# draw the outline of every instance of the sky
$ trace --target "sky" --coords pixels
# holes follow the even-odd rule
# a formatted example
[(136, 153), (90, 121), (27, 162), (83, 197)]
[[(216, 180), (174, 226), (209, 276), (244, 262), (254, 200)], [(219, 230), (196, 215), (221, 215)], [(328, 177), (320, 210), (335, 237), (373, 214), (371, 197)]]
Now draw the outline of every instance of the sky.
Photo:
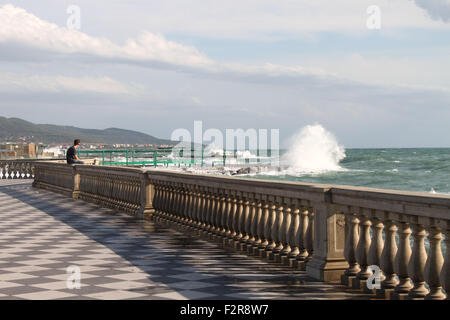
[[(279, 129), (281, 144), (306, 125), (321, 124), (345, 147), (450, 147), (450, 0), (345, 0), (335, 1), (313, 0), (163, 0), (120, 0), (64, 0), (0, 1), (0, 116), (17, 117), (34, 122), (102, 129), (116, 127), (144, 132), (162, 138), (169, 138), (175, 129), (184, 128), (193, 131), (194, 120), (203, 120), (203, 128), (234, 129)], [(80, 11), (69, 10), (74, 4)]]

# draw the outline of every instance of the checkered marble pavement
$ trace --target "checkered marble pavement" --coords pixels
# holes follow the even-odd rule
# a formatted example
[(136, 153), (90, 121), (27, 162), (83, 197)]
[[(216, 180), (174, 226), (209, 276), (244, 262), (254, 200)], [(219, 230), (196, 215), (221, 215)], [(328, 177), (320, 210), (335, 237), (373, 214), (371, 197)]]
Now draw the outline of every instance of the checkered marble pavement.
[[(364, 299), (368, 296), (344, 291), (342, 287), (315, 281), (301, 271), (296, 271), (284, 266), (273, 264), (226, 249), (221, 248), (215, 243), (204, 241), (163, 224), (145, 220), (140, 220), (128, 215), (44, 190), (32, 188), (29, 180), (0, 180), (0, 299), (188, 299)], [(79, 266), (81, 288), (68, 289), (68, 266)]]

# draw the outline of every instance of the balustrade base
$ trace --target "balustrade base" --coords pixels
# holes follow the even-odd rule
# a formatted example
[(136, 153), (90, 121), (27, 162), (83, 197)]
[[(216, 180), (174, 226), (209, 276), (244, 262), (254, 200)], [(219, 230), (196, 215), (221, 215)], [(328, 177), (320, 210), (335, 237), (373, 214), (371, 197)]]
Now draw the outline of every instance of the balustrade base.
[(281, 255), (281, 264), (285, 265), (289, 265), (289, 258), (287, 256), (283, 255), (282, 257)]
[(265, 255), (265, 259), (266, 259), (270, 261), (274, 260), (273, 259), (273, 252), (271, 251), (266, 251)]
[(276, 263), (281, 263), (281, 255), (278, 253), (274, 253), (273, 256), (273, 261)]
[(363, 279), (358, 279), (360, 278), (356, 277), (352, 279), (351, 285), (352, 289), (357, 290), (363, 292), (365, 292), (366, 289), (368, 289), (367, 284), (367, 280)]
[(288, 266), (292, 268), (297, 269), (297, 260), (294, 258), (288, 258), (287, 263)]
[(395, 290), (390, 288), (388, 289), (376, 289), (376, 297), (381, 299), (390, 300), (392, 299), (393, 294), (395, 294)]
[(45, 189), (50, 191), (62, 194), (69, 197), (72, 197), (73, 191), (72, 189), (68, 189), (61, 187), (41, 182), (34, 181), (32, 185), (32, 187), (37, 188)]
[(353, 284), (353, 282), (356, 278), (356, 276), (351, 276), (343, 274), (341, 277), (341, 284), (347, 287), (348, 288), (352, 288)]
[(264, 258), (265, 256), (265, 249), (261, 249), (259, 248), (255, 250), (255, 254), (257, 257)]
[(296, 260), (295, 265), (296, 265), (296, 269), (302, 271), (306, 271), (306, 266), (307, 262), (303, 260), (304, 261)]
[(393, 292), (390, 297), (391, 300), (408, 300), (408, 293), (403, 293)]
[(423, 297), (412, 297), (408, 296), (403, 300), (425, 300), (425, 298)]
[(255, 249), (258, 249), (252, 246), (247, 246), (247, 254), (250, 255), (255, 255)]
[(306, 271), (308, 275), (312, 277), (321, 281), (330, 282), (339, 282), (341, 276), (345, 271), (348, 267), (348, 262), (344, 259), (326, 259), (318, 257), (313, 256), (311, 260), (309, 260), (306, 266)]
[(239, 240), (232, 240), (232, 245), (231, 245), (235, 250), (239, 250), (240, 248), (240, 244)]

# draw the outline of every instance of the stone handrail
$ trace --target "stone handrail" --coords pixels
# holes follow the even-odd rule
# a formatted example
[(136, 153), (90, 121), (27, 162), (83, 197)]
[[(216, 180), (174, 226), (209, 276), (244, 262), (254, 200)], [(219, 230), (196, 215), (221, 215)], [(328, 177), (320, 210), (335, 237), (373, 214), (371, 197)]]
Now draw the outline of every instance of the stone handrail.
[(74, 168), (74, 198), (79, 198), (89, 202), (97, 203), (105, 207), (116, 209), (142, 216), (153, 212), (152, 207), (147, 203), (151, 203), (151, 195), (146, 193), (150, 191), (149, 182), (143, 169), (118, 167), (110, 167), (80, 166), (76, 165)]
[[(346, 237), (345, 256), (349, 266), (342, 278), (343, 283), (356, 288), (367, 288), (366, 283), (368, 278), (373, 275), (368, 266), (375, 265), (380, 267), (381, 291), (386, 295), (398, 298), (408, 298), (445, 299), (443, 287), (449, 292), (450, 285), (450, 196), (444, 195), (350, 187), (344, 187), (332, 188), (332, 200), (336, 211), (344, 213), (348, 227)], [(445, 235), (446, 255), (444, 259), (442, 244), (443, 235)], [(425, 239), (428, 240), (429, 249), (427, 254)]]
[[(64, 192), (71, 188), (72, 196), (142, 216), (148, 214), (156, 219), (168, 221), (244, 252), (305, 270), (311, 277), (325, 281), (339, 281), (355, 289), (368, 291), (367, 286), (376, 275), (381, 281), (381, 287), (374, 292), (388, 298), (443, 299), (450, 288), (450, 263), (449, 249), (450, 231), (450, 196), (356, 187), (287, 182), (280, 182), (251, 179), (129, 168), (87, 166), (83, 165), (66, 166), (65, 172), (59, 164), (36, 164), (36, 186), (42, 186), (39, 182), (45, 180), (45, 186)], [(72, 174), (72, 184), (62, 178), (58, 180), (55, 176)], [(373, 274), (374, 265), (380, 272)], [(445, 247), (441, 246), (445, 234)], [(429, 242), (428, 254), (425, 239)]]
[(72, 196), (75, 189), (74, 178), (74, 174), (75, 166), (69, 165), (64, 163), (40, 162), (35, 164), (35, 170), (34, 168), (35, 178), (33, 184), (34, 188), (35, 187), (52, 190), (70, 196)]
[(146, 193), (150, 191), (149, 182), (144, 170), (135, 168), (113, 167), (85, 165), (71, 165), (60, 163), (43, 162), (36, 165), (35, 172), (35, 180), (32, 186), (48, 189), (69, 195), (75, 199), (79, 198), (106, 207), (124, 211), (141, 216), (148, 214), (153, 212), (151, 206), (147, 203), (151, 203), (151, 195)]
[[(56, 158), (54, 159), (24, 159), (4, 160), (0, 160), (0, 179), (34, 179), (34, 174), (35, 164), (38, 162), (47, 162), (62, 163), (66, 163), (66, 159)], [(97, 160), (93, 159), (82, 159), (87, 164), (95, 164)]]
[[(326, 281), (338, 280), (340, 275), (347, 265), (343, 255), (344, 249), (343, 228), (338, 220), (343, 220), (343, 215), (337, 215), (328, 210), (327, 204), (330, 196), (328, 186), (283, 182), (279, 182), (206, 175), (195, 175), (186, 173), (158, 172), (153, 170), (147, 173), (154, 190), (153, 205), (155, 209), (155, 216), (182, 224), (192, 229), (204, 232), (213, 237), (221, 239), (223, 243), (255, 255), (295, 266), (306, 271), (314, 277)], [(328, 241), (330, 248), (326, 246), (324, 240)], [(328, 228), (327, 224), (337, 227)], [(317, 221), (328, 222), (318, 224)]]
[(30, 179), (34, 178), (34, 165), (36, 162), (49, 161), (53, 161), (58, 162), (63, 160), (60, 159), (19, 159), (15, 160), (0, 160), (0, 179)]

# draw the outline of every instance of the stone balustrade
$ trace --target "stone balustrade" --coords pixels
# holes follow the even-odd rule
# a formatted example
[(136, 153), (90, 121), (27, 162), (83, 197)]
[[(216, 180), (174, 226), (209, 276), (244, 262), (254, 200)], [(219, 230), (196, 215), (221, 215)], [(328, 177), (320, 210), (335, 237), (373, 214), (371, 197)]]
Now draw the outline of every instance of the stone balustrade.
[[(148, 215), (155, 219), (168, 222), (186, 230), (246, 253), (304, 270), (312, 277), (324, 281), (339, 281), (356, 290), (364, 290), (387, 298), (434, 299), (445, 299), (450, 286), (450, 259), (449, 255), (450, 223), (450, 196), (431, 194), (354, 187), (271, 181), (131, 168), (77, 165), (71, 166), (52, 163), (38, 163), (36, 167), (35, 186), (48, 188), (65, 193), (69, 190), (73, 197), (129, 212), (139, 216)], [(367, 284), (380, 279), (380, 289), (369, 290)]]
[[(443, 288), (448, 292), (450, 288), (450, 251), (448, 250), (450, 242), (450, 196), (442, 195), (351, 187), (334, 187), (332, 191), (332, 201), (335, 205), (335, 210), (344, 214), (348, 225), (346, 235), (345, 256), (349, 266), (342, 278), (343, 283), (357, 289), (367, 290), (366, 282), (373, 275), (368, 266), (380, 266), (381, 289), (377, 291), (384, 296), (391, 296), (396, 298), (427, 299), (440, 300), (446, 297)], [(445, 235), (445, 246), (441, 244)]]
[(75, 185), (73, 197), (82, 199), (86, 201), (95, 203), (105, 207), (116, 209), (131, 213), (140, 216), (147, 214), (153, 213), (151, 202), (152, 197), (150, 185), (144, 170), (136, 168), (114, 167), (98, 167), (92, 166), (76, 165), (74, 168), (74, 185)]
[(62, 160), (60, 159), (48, 159), (44, 160), (38, 159), (20, 159), (16, 160), (0, 160), (0, 179), (34, 179), (34, 165), (36, 162), (47, 161), (55, 161), (57, 162)]
[(36, 165), (34, 187), (49, 189), (58, 192), (69, 195), (75, 199), (82, 199), (106, 207), (124, 211), (140, 216), (154, 212), (150, 205), (152, 197), (150, 193), (151, 189), (146, 175), (144, 170), (135, 168), (113, 167), (107, 167), (91, 165), (70, 165), (63, 163), (42, 162)]
[(75, 166), (72, 166), (65, 163), (40, 162), (35, 164), (35, 168), (34, 170), (35, 176), (33, 184), (34, 188), (35, 187), (52, 190), (69, 196), (73, 195), (75, 189), (74, 178), (74, 174)]
[(155, 210), (154, 216), (160, 219), (168, 220), (219, 240), (225, 244), (254, 255), (290, 265), (307, 271), (313, 277), (326, 281), (338, 280), (343, 271), (348, 267), (344, 257), (344, 215), (333, 211), (329, 205), (329, 188), (325, 186), (297, 183), (266, 181), (229, 177), (156, 171), (149, 171), (147, 176), (154, 187), (153, 205)]

